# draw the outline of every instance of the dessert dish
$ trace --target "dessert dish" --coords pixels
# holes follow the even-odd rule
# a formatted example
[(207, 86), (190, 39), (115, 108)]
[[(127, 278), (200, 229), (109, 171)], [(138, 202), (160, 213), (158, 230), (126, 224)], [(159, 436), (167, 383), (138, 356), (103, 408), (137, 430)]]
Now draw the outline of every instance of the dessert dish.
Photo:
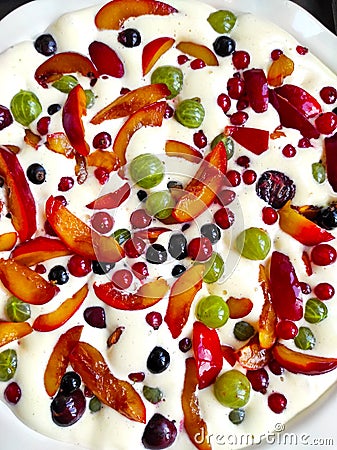
[[(336, 196), (336, 77), (301, 42), (257, 15), (184, 0), (169, 2), (116, 0), (65, 14), (29, 40), (10, 48), (1, 55), (2, 77), (0, 149), (1, 201), (0, 241), (1, 319), (1, 391), (14, 414), (31, 428), (54, 439), (96, 449), (153, 448), (241, 448), (258, 442), (279, 423), (285, 424), (321, 397), (335, 382), (337, 361), (335, 324)], [(258, 40), (254, 33), (256, 29), (263, 30)]]

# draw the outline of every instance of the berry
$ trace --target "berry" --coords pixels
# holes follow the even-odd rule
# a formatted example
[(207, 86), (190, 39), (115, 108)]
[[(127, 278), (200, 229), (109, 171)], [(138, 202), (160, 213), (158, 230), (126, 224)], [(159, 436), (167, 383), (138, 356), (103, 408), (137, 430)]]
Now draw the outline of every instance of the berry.
[(37, 52), (45, 56), (50, 56), (56, 53), (57, 49), (57, 45), (56, 42), (52, 36), (53, 35), (47, 34), (43, 34), (38, 37), (34, 42), (34, 46)]
[(67, 266), (68, 270), (70, 274), (76, 277), (81, 277), (85, 276), (91, 272), (92, 268), (91, 260), (79, 255), (72, 255), (69, 260)]
[(263, 394), (265, 394), (267, 390), (269, 383), (269, 377), (267, 372), (263, 367), (262, 369), (252, 370), (247, 370), (246, 375), (251, 384), (252, 389), (255, 391), (260, 392)]
[(146, 254), (146, 259), (149, 263), (154, 264), (161, 264), (167, 261), (167, 252), (165, 248), (160, 244), (153, 244), (148, 247)]
[(91, 224), (94, 229), (98, 232), (102, 234), (106, 234), (112, 230), (114, 224), (114, 220), (111, 216), (111, 215), (106, 212), (101, 211), (94, 214), (91, 218)]
[(336, 102), (337, 98), (337, 90), (335, 87), (331, 86), (324, 86), (320, 91), (320, 96), (323, 101), (327, 104), (332, 104)]
[(245, 90), (245, 84), (244, 80), (241, 79), (236, 77), (233, 77), (228, 79), (227, 84), (227, 89), (229, 97), (232, 99), (238, 100), (243, 94)]
[(153, 311), (153, 312), (148, 313), (146, 316), (146, 322), (155, 330), (159, 329), (159, 328), (162, 323), (163, 319), (162, 320), (162, 315), (158, 312)]
[(204, 61), (202, 59), (198, 58), (191, 61), (190, 66), (192, 70), (196, 70), (201, 69), (205, 67), (206, 67), (206, 65)]
[(232, 55), (232, 60), (234, 67), (238, 70), (244, 69), (248, 67), (250, 63), (250, 56), (248, 52), (243, 50), (238, 50), (240, 51), (235, 51)]
[(287, 176), (283, 173), (275, 170), (268, 170), (261, 175), (257, 182), (256, 188), (256, 192), (259, 197), (266, 202), (271, 206), (276, 209), (280, 208), (286, 204), (288, 200), (291, 200), (294, 196), (296, 191), (296, 187), (293, 181)]
[(203, 225), (202, 226), (200, 232), (202, 236), (203, 236), (209, 239), (212, 244), (214, 244), (220, 240), (221, 236), (221, 231), (217, 225), (213, 223), (208, 223)]
[(320, 115), (316, 118), (315, 123), (317, 130), (321, 133), (325, 135), (328, 135), (332, 133), (336, 130), (337, 126), (337, 116), (335, 113), (331, 112), (325, 112)]
[(207, 144), (207, 138), (203, 131), (201, 130), (197, 131), (199, 132), (194, 133), (193, 137), (193, 141), (196, 146), (200, 149), (204, 148)]
[(35, 184), (39, 185), (45, 182), (46, 176), (46, 171), (42, 165), (37, 163), (32, 163), (27, 169), (26, 173), (29, 180), (30, 181), (34, 184)]
[(304, 282), (300, 282), (300, 284), (301, 290), (303, 294), (307, 295), (311, 293), (311, 289), (310, 285)]
[(169, 447), (173, 444), (176, 439), (177, 435), (177, 430), (173, 420), (171, 421), (159, 413), (155, 413), (149, 421), (146, 426), (142, 438), (142, 442), (145, 448), (150, 449), (165, 449)]
[(110, 134), (106, 132), (100, 132), (94, 137), (93, 142), (93, 146), (95, 149), (99, 149), (104, 150), (108, 148), (111, 144), (112, 142), (112, 138)]
[(211, 241), (206, 237), (199, 237), (191, 240), (188, 245), (187, 252), (189, 257), (194, 260), (199, 261), (204, 261), (208, 260), (211, 256), (213, 251)]
[(327, 230), (331, 230), (337, 227), (337, 207), (334, 203), (330, 205), (321, 209), (318, 213), (315, 220), (321, 227), (327, 229)]
[(264, 207), (262, 210), (262, 219), (264, 223), (268, 225), (272, 225), (277, 222), (278, 218), (278, 215), (276, 211), (271, 207)]
[(49, 127), (50, 123), (51, 120), (49, 116), (45, 116), (45, 117), (40, 118), (37, 123), (37, 130), (40, 135), (46, 135), (48, 132)]
[(180, 260), (184, 259), (187, 255), (187, 241), (185, 237), (182, 233), (175, 233), (173, 234), (172, 234), (169, 240), (168, 247), (168, 251), (171, 256), (175, 259)]
[(133, 372), (135, 373), (130, 373), (128, 376), (129, 379), (134, 382), (140, 382), (144, 381), (145, 377), (145, 373), (143, 372)]
[(191, 350), (192, 346), (192, 341), (191, 339), (186, 337), (186, 338), (181, 339), (179, 342), (179, 348), (181, 352), (186, 353), (190, 350)]
[(231, 124), (236, 125), (243, 125), (248, 119), (248, 113), (244, 111), (237, 111), (230, 116), (230, 120)]
[(231, 101), (230, 97), (226, 94), (225, 93), (221, 93), (217, 98), (217, 103), (223, 111), (225, 113), (227, 113), (229, 110), (231, 106)]
[(256, 181), (257, 175), (255, 171), (253, 170), (248, 169), (243, 172), (242, 177), (243, 182), (247, 185), (251, 185), (252, 184)]
[(236, 161), (236, 162), (239, 166), (244, 168), (247, 169), (249, 167), (250, 163), (250, 159), (249, 157), (244, 155), (245, 156), (240, 156)]
[(176, 278), (180, 277), (186, 270), (185, 266), (181, 265), (175, 265), (172, 270), (172, 276)]
[(75, 390), (80, 388), (81, 384), (81, 379), (79, 375), (75, 372), (74, 371), (70, 371), (65, 373), (61, 380), (60, 387), (60, 392), (67, 395), (74, 391)]
[(235, 218), (234, 214), (230, 209), (226, 208), (221, 208), (215, 212), (213, 217), (216, 224), (222, 229), (226, 229), (230, 228), (233, 224), (235, 220)]
[(97, 167), (94, 172), (94, 174), (96, 178), (101, 185), (104, 185), (109, 179), (109, 172), (105, 169), (102, 167)]
[(11, 113), (9, 109), (6, 107), (2, 105), (0, 105), (0, 130), (2, 130), (7, 127), (13, 123), (13, 118)]
[(118, 289), (123, 290), (129, 288), (133, 280), (133, 276), (131, 272), (129, 270), (125, 269), (121, 269), (114, 272), (111, 278), (111, 280), (114, 286)]
[(335, 289), (334, 288), (331, 284), (324, 282), (317, 284), (314, 289), (314, 293), (319, 300), (329, 300), (333, 297), (335, 293)]
[(236, 45), (235, 41), (231, 38), (227, 36), (223, 35), (224, 36), (220, 36), (214, 41), (213, 46), (214, 52), (219, 56), (223, 57), (231, 55), (235, 50), (236, 46)]
[(177, 60), (178, 64), (181, 65), (185, 64), (189, 59), (187, 55), (178, 55)]
[(49, 272), (48, 277), (49, 281), (53, 283), (58, 285), (62, 285), (66, 284), (69, 280), (69, 276), (67, 271), (65, 267), (61, 265), (55, 265)]
[(313, 248), (311, 252), (311, 259), (314, 264), (321, 266), (326, 266), (331, 264), (335, 262), (337, 257), (337, 253), (335, 249), (335, 248), (328, 244), (319, 244), (314, 247)]
[(132, 48), (140, 45), (141, 41), (141, 36), (138, 30), (131, 28), (127, 28), (129, 29), (125, 29), (119, 33), (117, 39), (119, 43), (128, 48)]
[(62, 107), (61, 106), (60, 104), (52, 104), (48, 107), (47, 111), (50, 116), (55, 114), (59, 111), (60, 111)]
[(144, 202), (147, 198), (147, 192), (143, 190), (139, 190), (137, 193), (137, 198), (138, 196), (139, 201)]
[(138, 209), (134, 211), (133, 211), (130, 217), (130, 222), (133, 228), (145, 228), (149, 226), (152, 221), (152, 216), (148, 215), (145, 209)]
[(146, 264), (145, 263), (140, 261), (135, 263), (131, 266), (131, 269), (133, 273), (139, 280), (143, 280), (147, 278), (149, 275), (148, 269)]
[(105, 262), (93, 261), (92, 264), (93, 273), (97, 274), (98, 275), (102, 275), (106, 274), (114, 268), (115, 264), (116, 263)]
[(104, 308), (103, 308), (99, 306), (93, 306), (85, 309), (83, 315), (86, 322), (92, 327), (101, 329), (106, 328), (106, 321), (105, 312)]
[(19, 401), (21, 397), (21, 389), (17, 383), (15, 382), (10, 382), (6, 387), (4, 391), (4, 397), (7, 402), (13, 404), (17, 404)]
[(167, 369), (170, 364), (170, 356), (168, 352), (164, 348), (157, 346), (151, 351), (151, 352), (148, 357), (147, 362), (147, 367), (150, 372), (154, 374), (158, 374), (163, 372)]
[(301, 148), (308, 148), (313, 146), (310, 141), (310, 139), (303, 137), (304, 138), (300, 138), (298, 142), (298, 147)]
[(279, 49), (274, 49), (271, 53), (271, 59), (274, 61), (278, 60), (279, 58), (283, 53), (283, 51)]
[(232, 203), (235, 199), (236, 198), (236, 194), (234, 191), (227, 189), (223, 189), (225, 190), (220, 191), (218, 195), (218, 202), (223, 206), (227, 206)]
[(279, 376), (283, 374), (284, 372), (284, 368), (282, 368), (278, 362), (274, 359), (272, 359), (268, 362), (268, 366), (271, 372), (275, 375)]
[(70, 394), (66, 395), (59, 393), (53, 400), (51, 404), (51, 409), (52, 419), (55, 424), (62, 427), (70, 426), (77, 422), (81, 418), (84, 413), (86, 405), (86, 401), (83, 393), (79, 388)]
[(279, 338), (287, 340), (292, 339), (296, 336), (298, 332), (298, 328), (294, 322), (287, 320), (283, 320), (279, 322), (278, 321), (276, 328), (276, 333)]
[(278, 393), (272, 393), (268, 398), (268, 405), (269, 407), (274, 413), (279, 414), (283, 412), (287, 405), (287, 401), (286, 397), (282, 394)]
[(296, 154), (296, 150), (294, 146), (290, 144), (288, 144), (282, 149), (282, 153), (285, 157), (290, 158), (295, 156)]
[(58, 185), (58, 190), (62, 192), (65, 192), (71, 189), (74, 185), (74, 179), (71, 177), (61, 177), (60, 181)]
[(297, 53), (300, 55), (304, 55), (308, 53), (308, 48), (305, 47), (300, 45), (297, 45), (296, 48)]
[(236, 187), (240, 185), (241, 181), (241, 176), (239, 172), (235, 170), (230, 170), (226, 172), (227, 181), (229, 186)]
[(172, 189), (183, 189), (183, 184), (181, 182), (173, 180), (172, 180), (167, 183), (167, 187), (169, 190)]
[(127, 240), (124, 245), (124, 249), (126, 254), (129, 258), (137, 258), (145, 252), (146, 243), (140, 238), (136, 237)]

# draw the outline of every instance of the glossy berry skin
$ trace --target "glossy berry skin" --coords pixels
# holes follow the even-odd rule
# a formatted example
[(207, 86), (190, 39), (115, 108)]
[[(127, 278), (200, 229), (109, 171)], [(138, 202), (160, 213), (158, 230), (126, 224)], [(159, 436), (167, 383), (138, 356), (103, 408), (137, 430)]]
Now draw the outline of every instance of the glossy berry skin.
[(131, 269), (133, 273), (139, 280), (143, 280), (147, 278), (149, 275), (148, 268), (146, 264), (144, 262), (140, 261), (135, 263), (131, 266)]
[(143, 372), (133, 372), (135, 373), (130, 373), (128, 376), (129, 379), (134, 382), (140, 382), (144, 381), (145, 377), (145, 373)]
[(214, 244), (220, 240), (221, 236), (221, 231), (217, 225), (213, 223), (209, 223), (202, 225), (202, 226), (200, 230), (201, 234), (201, 235), (209, 239), (212, 245), (213, 244)]
[(235, 51), (236, 45), (235, 41), (231, 38), (227, 36), (223, 35), (224, 36), (220, 36), (214, 41), (213, 46), (214, 51), (218, 56), (225, 57), (230, 55)]
[(267, 225), (272, 225), (276, 223), (278, 219), (278, 215), (274, 208), (270, 207), (264, 207), (262, 210), (262, 218), (263, 222)]
[(130, 222), (133, 228), (140, 228), (140, 229), (148, 227), (151, 223), (152, 221), (152, 217), (148, 214), (147, 213), (145, 209), (137, 209), (131, 213), (130, 220)]
[(243, 125), (248, 119), (248, 113), (244, 111), (238, 111), (234, 113), (233, 113), (230, 118), (230, 121), (232, 125)]
[(281, 172), (274, 170), (268, 170), (261, 175), (258, 180), (256, 186), (256, 192), (259, 197), (266, 202), (271, 206), (276, 209), (280, 208), (286, 204), (288, 200), (290, 200), (294, 197), (296, 190), (296, 186), (292, 180), (288, 176)]
[(28, 167), (26, 172), (27, 174), (27, 178), (34, 184), (39, 185), (44, 183), (46, 178), (46, 171), (42, 165), (38, 163), (33, 163)]
[(81, 379), (79, 375), (75, 372), (74, 371), (70, 371), (65, 373), (65, 374), (62, 378), (60, 385), (60, 392), (67, 395), (74, 391), (75, 390), (80, 388), (81, 384)]
[(71, 189), (74, 185), (74, 179), (71, 177), (61, 177), (60, 181), (58, 185), (58, 190), (62, 192), (65, 192)]
[(268, 405), (269, 407), (274, 413), (279, 414), (283, 412), (287, 405), (287, 400), (285, 396), (283, 394), (274, 392), (276, 393), (274, 393), (270, 394), (268, 398)]
[(247, 169), (249, 167), (250, 163), (250, 158), (244, 155), (242, 156), (240, 156), (236, 161), (236, 162), (239, 166), (244, 168)]
[(186, 337), (180, 340), (178, 345), (181, 352), (186, 353), (190, 350), (192, 349), (192, 341), (191, 339)]
[(137, 258), (145, 252), (146, 244), (142, 239), (137, 237), (133, 237), (133, 238), (127, 240), (124, 245), (124, 250), (126, 254), (129, 258)]
[(114, 225), (114, 220), (112, 216), (106, 212), (105, 211), (101, 211), (96, 213), (91, 217), (91, 224), (94, 229), (98, 232), (102, 234), (104, 234), (109, 233), (112, 229)]
[(58, 285), (62, 285), (66, 284), (69, 280), (69, 276), (67, 271), (66, 268), (61, 265), (55, 265), (50, 271), (48, 275), (48, 277), (49, 281)]
[(269, 384), (269, 376), (267, 372), (263, 367), (262, 369), (252, 370), (247, 370), (246, 375), (251, 384), (252, 389), (263, 394), (267, 393), (267, 389)]
[(153, 311), (146, 315), (146, 321), (154, 330), (158, 330), (161, 325), (163, 320), (162, 316), (159, 312)]
[(323, 113), (319, 116), (316, 118), (315, 123), (316, 127), (319, 132), (325, 135), (328, 135), (332, 133), (336, 130), (337, 126), (337, 116), (335, 113), (331, 112), (325, 112), (327, 113)]
[(128, 48), (132, 48), (140, 45), (141, 41), (141, 36), (138, 30), (132, 28), (128, 28), (121, 31), (118, 35), (117, 39), (119, 43)]
[(295, 338), (298, 332), (298, 328), (296, 324), (294, 322), (287, 320), (282, 320), (277, 323), (276, 329), (276, 333), (279, 338), (287, 340)]
[(175, 278), (177, 278), (181, 276), (186, 270), (185, 266), (178, 264), (179, 265), (175, 265), (172, 270), (172, 276)]
[(149, 421), (146, 426), (142, 438), (142, 442), (145, 448), (155, 450), (165, 449), (169, 447), (173, 444), (176, 439), (177, 435), (177, 430), (175, 425), (173, 421), (171, 421), (159, 413), (155, 413)]
[(55, 39), (49, 34), (43, 34), (38, 37), (34, 42), (34, 46), (37, 52), (45, 56), (50, 56), (56, 53), (57, 49), (57, 45)]
[(337, 253), (335, 249), (335, 248), (328, 244), (319, 244), (314, 247), (313, 248), (311, 252), (311, 259), (314, 264), (321, 266), (326, 266), (331, 264), (335, 262), (337, 257)]
[(319, 226), (328, 230), (331, 230), (337, 227), (337, 208), (335, 204), (332, 204), (320, 210), (317, 215), (316, 219), (315, 219)]
[(97, 274), (98, 275), (102, 275), (106, 274), (111, 271), (114, 267), (115, 265), (114, 263), (110, 263), (95, 261), (92, 262), (92, 267), (93, 273)]
[(193, 137), (193, 141), (196, 146), (200, 149), (206, 147), (207, 143), (207, 138), (203, 131), (201, 130), (197, 131), (199, 132), (194, 133)]
[(2, 105), (0, 105), (0, 130), (2, 130), (7, 127), (13, 123), (13, 118), (11, 113), (9, 109), (6, 107)]
[(284, 368), (280, 366), (280, 365), (275, 359), (271, 359), (268, 363), (269, 370), (275, 375), (279, 376), (283, 374), (284, 372)]
[(225, 113), (227, 113), (229, 110), (231, 106), (231, 101), (230, 97), (226, 94), (225, 93), (221, 93), (217, 98), (217, 103), (223, 111)]
[(271, 59), (274, 61), (278, 60), (279, 58), (283, 53), (283, 51), (279, 49), (274, 49), (271, 53)]
[(314, 289), (314, 293), (318, 299), (322, 301), (327, 300), (329, 300), (334, 296), (335, 292), (335, 288), (329, 283), (324, 282), (317, 284)]
[(85, 321), (92, 327), (101, 329), (106, 328), (106, 318), (104, 308), (103, 308), (99, 306), (94, 306), (86, 308), (83, 314)]
[(79, 255), (72, 255), (69, 260), (67, 266), (68, 270), (70, 274), (76, 277), (82, 277), (87, 275), (91, 272), (92, 268), (92, 265), (91, 260), (88, 259)]
[(241, 175), (238, 171), (234, 170), (230, 170), (226, 173), (227, 181), (227, 182), (229, 186), (236, 187), (240, 185), (241, 181)]
[(79, 388), (70, 394), (66, 395), (59, 393), (53, 400), (51, 404), (51, 409), (52, 419), (55, 424), (59, 426), (64, 427), (70, 426), (77, 422), (81, 418), (84, 413), (86, 406), (86, 402), (85, 397), (83, 393)]
[(153, 348), (153, 349), (149, 355), (147, 361), (147, 368), (150, 372), (154, 374), (158, 374), (163, 372), (167, 369), (170, 364), (170, 356), (168, 352), (164, 348), (157, 346)]
[(154, 264), (161, 264), (167, 261), (167, 252), (165, 248), (160, 244), (154, 244), (150, 246), (149, 246), (146, 252), (146, 259), (149, 263)]
[(49, 124), (50, 126), (51, 119), (49, 116), (45, 116), (45, 117), (40, 118), (37, 123), (37, 130), (39, 134), (43, 136), (47, 134), (49, 129)]
[(138, 196), (139, 201), (144, 202), (147, 198), (147, 192), (143, 190), (139, 190), (137, 193), (137, 198)]
[(335, 87), (331, 86), (324, 86), (320, 91), (320, 96), (324, 103), (328, 104), (332, 104), (336, 102), (337, 100), (337, 90)]
[(248, 169), (244, 171), (242, 175), (242, 180), (246, 185), (250, 185), (254, 184), (257, 178), (257, 175), (255, 171), (250, 169)]
[(191, 61), (190, 66), (192, 70), (196, 70), (201, 69), (205, 67), (206, 67), (206, 65), (204, 61), (202, 59), (198, 58)]
[(94, 172), (94, 175), (100, 184), (103, 185), (109, 180), (109, 172), (105, 169), (101, 167), (97, 167)]
[(232, 61), (234, 66), (237, 70), (241, 70), (246, 68), (249, 66), (250, 62), (250, 56), (248, 52), (243, 50), (238, 50), (240, 51), (235, 51), (232, 55)]
[(111, 280), (114, 286), (118, 289), (123, 290), (129, 288), (131, 284), (133, 279), (133, 275), (132, 274), (129, 270), (125, 269), (121, 269), (114, 272), (111, 278)]
[(230, 209), (226, 208), (221, 208), (215, 212), (213, 217), (216, 224), (222, 229), (227, 229), (231, 227), (234, 223), (235, 222), (235, 218), (234, 214)]
[(187, 241), (185, 237), (182, 233), (175, 233), (171, 235), (168, 245), (168, 251), (171, 256), (176, 260), (180, 260), (184, 259), (187, 255)]
[(60, 104), (52, 104), (48, 107), (47, 111), (50, 116), (54, 115), (55, 114), (59, 111), (60, 111), (62, 107), (61, 106)]
[(110, 134), (106, 132), (100, 132), (94, 137), (93, 142), (93, 146), (95, 149), (99, 149), (104, 150), (108, 148), (111, 144), (112, 142), (112, 138)]
[(296, 154), (296, 150), (294, 146), (290, 144), (288, 144), (282, 149), (282, 153), (285, 157), (290, 158), (294, 157)]
[(188, 245), (187, 252), (189, 257), (194, 260), (199, 261), (204, 261), (208, 260), (211, 256), (213, 251), (211, 241), (206, 237), (199, 237), (191, 240)]
[(241, 79), (236, 77), (233, 77), (228, 79), (227, 84), (227, 89), (229, 97), (232, 99), (238, 100), (244, 94), (245, 90), (245, 84), (244, 80)]
[(21, 398), (22, 392), (21, 393), (21, 388), (19, 386), (16, 382), (10, 382), (6, 387), (4, 391), (4, 397), (7, 402), (13, 404), (17, 404)]

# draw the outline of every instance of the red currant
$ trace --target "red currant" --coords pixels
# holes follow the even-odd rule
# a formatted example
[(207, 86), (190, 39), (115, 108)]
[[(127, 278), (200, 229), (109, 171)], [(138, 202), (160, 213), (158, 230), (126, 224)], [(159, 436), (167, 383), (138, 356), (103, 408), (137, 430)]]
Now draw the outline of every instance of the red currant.
[(336, 114), (332, 112), (325, 112), (318, 116), (315, 121), (315, 124), (318, 131), (323, 134), (328, 135), (332, 133), (336, 130), (337, 126), (337, 114)]
[(67, 266), (70, 274), (76, 277), (82, 277), (90, 273), (92, 269), (92, 265), (91, 260), (79, 255), (72, 255), (69, 260)]
[(40, 135), (46, 135), (48, 132), (51, 119), (49, 116), (45, 116), (45, 117), (40, 118), (38, 122), (37, 123), (37, 130)]
[(274, 49), (271, 53), (271, 59), (274, 61), (278, 60), (283, 53), (283, 51), (279, 49)]
[(200, 149), (206, 147), (207, 143), (207, 138), (205, 134), (202, 130), (199, 130), (199, 131), (193, 134), (193, 141), (196, 146)]
[(279, 393), (272, 393), (268, 398), (268, 405), (269, 407), (274, 413), (279, 414), (283, 412), (287, 405), (287, 400), (285, 396), (283, 394)]
[(245, 90), (245, 85), (244, 81), (240, 78), (234, 77), (228, 79), (227, 85), (227, 89), (229, 97), (233, 99), (238, 100), (243, 94)]
[(58, 190), (62, 192), (65, 192), (71, 189), (74, 185), (74, 179), (71, 177), (62, 177), (58, 185)]
[(296, 48), (297, 53), (301, 55), (304, 55), (308, 53), (308, 48), (300, 45), (297, 45)]
[(230, 209), (226, 208), (221, 208), (214, 213), (214, 220), (217, 225), (222, 229), (226, 229), (230, 228), (233, 224), (235, 220), (235, 218), (234, 214)]
[(262, 209), (262, 219), (264, 223), (268, 225), (272, 225), (277, 222), (278, 218), (278, 215), (275, 209), (271, 207), (267, 206)]
[(252, 184), (256, 181), (257, 175), (255, 171), (250, 169), (243, 171), (242, 178), (243, 182), (247, 185), (251, 185)]
[(326, 282), (324, 282), (317, 284), (317, 285), (314, 289), (315, 294), (318, 299), (323, 301), (325, 300), (329, 300), (334, 296), (335, 292), (335, 291), (334, 287), (330, 284)]
[(101, 185), (104, 185), (109, 179), (109, 172), (105, 169), (101, 167), (97, 167), (94, 172), (94, 174), (96, 178)]
[(152, 221), (152, 217), (148, 215), (145, 209), (138, 209), (134, 211), (133, 211), (130, 217), (130, 222), (133, 228), (145, 228), (150, 225)]
[(223, 206), (226, 206), (233, 202), (235, 200), (236, 194), (235, 192), (228, 189), (223, 189), (225, 190), (220, 191), (218, 195), (218, 199), (219, 203)]
[(313, 146), (310, 141), (310, 139), (303, 137), (304, 138), (300, 138), (298, 142), (298, 147), (301, 148), (308, 148)]
[(177, 60), (178, 64), (181, 65), (185, 64), (189, 59), (187, 56), (188, 55), (178, 55)]
[(269, 383), (269, 376), (267, 372), (263, 367), (262, 369), (252, 370), (247, 370), (246, 375), (251, 384), (253, 390), (265, 394), (267, 390)]
[(134, 382), (140, 382), (144, 381), (145, 377), (145, 373), (143, 372), (137, 372), (133, 373), (130, 373), (128, 376), (129, 379)]
[(189, 258), (190, 256), (192, 260), (200, 261), (204, 261), (208, 260), (211, 256), (213, 251), (211, 242), (208, 238), (204, 237), (199, 237), (193, 239), (189, 242), (187, 250)]
[(229, 186), (237, 187), (241, 182), (241, 176), (239, 172), (235, 170), (229, 170), (226, 174), (228, 185), (229, 183)]
[(131, 269), (133, 273), (139, 280), (143, 280), (147, 278), (149, 275), (148, 269), (147, 265), (143, 262), (142, 261), (134, 263), (131, 267)]
[(197, 70), (205, 67), (206, 66), (205, 62), (202, 59), (198, 58), (191, 61), (190, 66), (192, 70)]
[(304, 295), (307, 295), (311, 293), (311, 289), (310, 285), (304, 282), (300, 282), (300, 284), (301, 290)]
[(326, 266), (331, 264), (335, 262), (337, 257), (337, 253), (335, 249), (335, 248), (328, 244), (319, 244), (314, 247), (313, 248), (311, 252), (311, 259), (314, 264), (321, 266)]
[(337, 98), (337, 90), (335, 87), (331, 86), (326, 86), (321, 89), (320, 94), (321, 99), (327, 104), (332, 104), (336, 102)]
[(243, 125), (248, 119), (248, 113), (244, 111), (237, 111), (230, 116), (230, 120), (231, 124), (239, 126), (239, 125)]
[(279, 322), (278, 321), (276, 328), (276, 333), (279, 338), (287, 340), (292, 339), (298, 334), (298, 328), (295, 323), (289, 320), (283, 320)]
[(288, 144), (282, 149), (282, 153), (285, 157), (290, 158), (295, 156), (296, 154), (296, 150), (294, 146), (290, 144)]
[(236, 107), (237, 111), (242, 111), (249, 107), (249, 99), (244, 96), (243, 96), (239, 99), (237, 100)]
[(111, 281), (116, 288), (122, 290), (129, 288), (131, 284), (133, 279), (133, 275), (132, 274), (129, 270), (125, 269), (121, 269), (114, 272), (111, 278)]
[(125, 87), (122, 87), (120, 91), (120, 95), (124, 95), (130, 92), (130, 89)]
[(218, 106), (220, 106), (224, 113), (227, 113), (229, 110), (231, 106), (231, 101), (230, 97), (226, 94), (223, 93), (218, 96), (217, 101)]
[(280, 365), (275, 359), (271, 359), (268, 364), (268, 366), (270, 370), (274, 375), (278, 375), (278, 376), (283, 374), (284, 372), (284, 368), (280, 366)]
[(247, 156), (240, 156), (236, 161), (237, 164), (241, 167), (248, 168), (250, 164), (250, 158)]
[(107, 132), (100, 132), (94, 137), (93, 142), (93, 146), (95, 149), (99, 149), (103, 150), (108, 148), (111, 144), (112, 143), (112, 139), (111, 135)]
[(142, 239), (137, 237), (133, 237), (133, 238), (127, 240), (124, 245), (124, 249), (126, 254), (129, 258), (137, 258), (142, 254), (143, 254), (145, 250), (146, 244)]
[(94, 229), (100, 233), (105, 234), (111, 231), (113, 227), (114, 223), (114, 220), (112, 216), (106, 212), (102, 211), (94, 214), (91, 218), (91, 224)]
[(146, 316), (146, 322), (155, 330), (159, 329), (159, 328), (163, 321), (162, 316), (159, 312), (153, 311), (151, 312), (149, 312)]
[(8, 403), (17, 404), (19, 401), (21, 397), (21, 389), (17, 383), (15, 382), (11, 382), (11, 383), (7, 385), (4, 391), (4, 395), (5, 399)]
[(234, 67), (238, 70), (247, 68), (250, 63), (250, 56), (248, 52), (243, 50), (238, 50), (240, 51), (235, 51), (232, 55), (232, 60)]

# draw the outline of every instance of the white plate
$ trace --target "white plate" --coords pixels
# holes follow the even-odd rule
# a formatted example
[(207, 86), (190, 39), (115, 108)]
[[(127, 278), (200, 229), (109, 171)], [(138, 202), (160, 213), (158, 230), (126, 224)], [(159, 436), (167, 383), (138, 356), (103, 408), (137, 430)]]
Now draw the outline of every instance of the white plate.
[[(301, 44), (307, 47), (332, 70), (337, 74), (337, 61), (336, 57), (337, 37), (323, 26), (320, 22), (296, 4), (286, 0), (203, 0), (218, 8), (223, 8), (253, 12), (274, 22), (295, 36)], [(290, 450), (294, 448), (304, 450), (314, 446), (323, 449), (336, 448), (337, 442), (337, 429), (335, 423), (335, 419), (337, 408), (337, 385), (327, 392), (310, 408), (302, 413), (287, 426), (283, 435), (270, 429), (270, 435), (266, 435), (266, 443), (254, 447), (261, 450), (274, 449)], [(0, 52), (12, 45), (26, 39), (31, 39), (38, 35), (57, 17), (66, 12), (102, 3), (102, 0), (69, 0), (65, 2), (58, 0), (36, 0), (17, 9), (4, 18), (0, 23)], [(45, 437), (31, 430), (17, 420), (7, 407), (0, 400), (0, 429), (1, 449), (8, 450), (17, 450), (21, 448), (28, 450), (82, 450), (80, 447), (58, 442)], [(279, 424), (275, 423), (275, 429), (277, 430)]]

